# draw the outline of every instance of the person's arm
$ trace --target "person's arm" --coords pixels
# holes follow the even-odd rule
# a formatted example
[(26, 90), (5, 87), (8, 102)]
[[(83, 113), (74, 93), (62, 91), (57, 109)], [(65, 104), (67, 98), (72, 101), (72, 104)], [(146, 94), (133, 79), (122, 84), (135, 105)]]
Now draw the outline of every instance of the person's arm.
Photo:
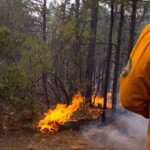
[(120, 99), (123, 106), (124, 107), (129, 110), (136, 113), (140, 114), (145, 117), (148, 118), (149, 118), (149, 114), (150, 94), (150, 25), (147, 25), (144, 29), (130, 56), (130, 59), (127, 66), (124, 70), (120, 78)]

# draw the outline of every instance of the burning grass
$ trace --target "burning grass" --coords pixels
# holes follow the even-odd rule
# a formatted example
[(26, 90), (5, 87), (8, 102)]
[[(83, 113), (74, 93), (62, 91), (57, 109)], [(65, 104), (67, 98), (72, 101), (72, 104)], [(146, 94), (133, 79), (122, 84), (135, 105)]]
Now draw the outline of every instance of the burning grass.
[[(92, 99), (93, 107), (89, 106), (86, 105), (85, 101), (85, 97), (84, 97), (79, 93), (78, 93), (74, 95), (72, 99), (72, 103), (70, 105), (62, 104), (57, 104), (55, 108), (53, 109), (49, 109), (47, 113), (44, 114), (43, 118), (39, 121), (38, 128), (42, 133), (56, 133), (59, 129), (61, 124), (62, 125), (63, 125), (68, 122), (76, 122), (82, 120), (90, 120), (97, 119), (99, 118), (102, 111), (104, 100), (102, 97), (98, 96), (93, 96)], [(109, 91), (108, 96), (107, 108), (111, 108), (111, 94)]]

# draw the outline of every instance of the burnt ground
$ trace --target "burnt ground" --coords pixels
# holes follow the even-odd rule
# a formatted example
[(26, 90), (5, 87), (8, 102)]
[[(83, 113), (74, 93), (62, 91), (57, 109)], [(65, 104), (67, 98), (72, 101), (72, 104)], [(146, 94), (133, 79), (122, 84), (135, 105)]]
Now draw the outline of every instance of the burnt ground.
[(126, 116), (122, 115), (115, 121), (103, 127), (98, 127), (96, 123), (93, 123), (89, 125), (83, 126), (82, 127), (79, 131), (71, 130), (73, 129), (62, 130), (62, 131), (55, 134), (42, 134), (37, 131), (26, 129), (22, 129), (15, 131), (8, 132), (6, 135), (0, 134), (0, 150), (142, 150), (146, 149), (146, 129), (147, 124), (145, 120), (136, 116), (131, 116), (133, 115)]

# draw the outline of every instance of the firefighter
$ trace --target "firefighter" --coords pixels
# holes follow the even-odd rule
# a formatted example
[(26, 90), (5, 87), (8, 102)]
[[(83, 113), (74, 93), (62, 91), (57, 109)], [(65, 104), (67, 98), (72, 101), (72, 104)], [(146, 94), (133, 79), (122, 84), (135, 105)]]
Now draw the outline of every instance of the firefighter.
[[(123, 106), (124, 107), (128, 110), (141, 115), (148, 119), (150, 118), (150, 24), (146, 25), (141, 34), (135, 46), (132, 51), (127, 65), (123, 71), (120, 78), (120, 99)], [(148, 150), (150, 150), (150, 124), (149, 122), (148, 133)]]

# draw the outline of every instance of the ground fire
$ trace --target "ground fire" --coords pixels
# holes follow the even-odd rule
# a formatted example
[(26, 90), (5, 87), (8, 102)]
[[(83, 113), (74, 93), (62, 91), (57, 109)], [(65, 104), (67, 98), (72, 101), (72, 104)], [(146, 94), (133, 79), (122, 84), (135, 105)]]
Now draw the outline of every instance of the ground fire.
[[(62, 104), (57, 104), (55, 108), (53, 109), (49, 109), (47, 113), (44, 114), (43, 119), (40, 120), (38, 125), (38, 129), (43, 133), (55, 133), (59, 130), (60, 126), (70, 121), (77, 121), (84, 117), (79, 117), (78, 119), (74, 119), (72, 116), (78, 109), (82, 107), (81, 104), (85, 104), (85, 97), (84, 97), (79, 93), (78, 93), (74, 95), (72, 99), (72, 103), (70, 105)], [(90, 114), (90, 116), (92, 112), (93, 118), (97, 118), (95, 117), (97, 112), (99, 115), (101, 111), (103, 106), (104, 100), (102, 97), (98, 96), (92, 96), (92, 101), (94, 108), (94, 109), (91, 108), (87, 110)], [(111, 108), (112, 107), (111, 98), (111, 92), (109, 92), (107, 96), (108, 98), (107, 104), (107, 108)]]

